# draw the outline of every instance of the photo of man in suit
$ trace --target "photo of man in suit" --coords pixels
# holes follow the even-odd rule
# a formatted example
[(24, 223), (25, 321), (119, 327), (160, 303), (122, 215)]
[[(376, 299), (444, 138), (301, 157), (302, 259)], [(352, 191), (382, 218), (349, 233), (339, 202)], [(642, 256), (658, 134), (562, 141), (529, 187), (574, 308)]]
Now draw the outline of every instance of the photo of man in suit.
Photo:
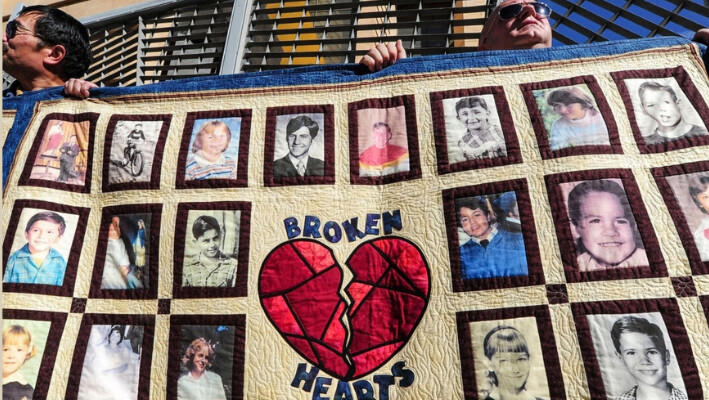
[(285, 156), (274, 161), (273, 170), (273, 174), (274, 178), (287, 177), (318, 176), (324, 176), (324, 161), (310, 156), (309, 153), (313, 140), (317, 135), (319, 128), (318, 123), (306, 115), (301, 115), (290, 119), (286, 127), (286, 140), (288, 145), (289, 153)]

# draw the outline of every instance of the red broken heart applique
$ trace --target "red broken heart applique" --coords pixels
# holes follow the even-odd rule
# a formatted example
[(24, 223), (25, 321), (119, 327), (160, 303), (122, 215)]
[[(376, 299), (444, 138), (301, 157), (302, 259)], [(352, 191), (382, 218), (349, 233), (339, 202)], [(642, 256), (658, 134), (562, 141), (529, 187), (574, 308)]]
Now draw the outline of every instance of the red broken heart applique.
[(343, 271), (335, 259), (331, 249), (316, 241), (303, 239), (290, 241), (277, 246), (266, 258), (259, 274), (259, 294), (262, 306), (271, 322), (293, 349), (310, 362), (329, 374), (342, 380), (357, 379), (375, 370), (385, 363), (405, 345), (423, 316), (428, 303), (430, 288), (430, 277), (427, 264), (419, 249), (405, 238), (387, 237), (365, 242), (355, 249), (345, 264), (352, 270), (353, 278), (344, 291), (350, 299), (346, 302), (340, 295), (343, 282)]

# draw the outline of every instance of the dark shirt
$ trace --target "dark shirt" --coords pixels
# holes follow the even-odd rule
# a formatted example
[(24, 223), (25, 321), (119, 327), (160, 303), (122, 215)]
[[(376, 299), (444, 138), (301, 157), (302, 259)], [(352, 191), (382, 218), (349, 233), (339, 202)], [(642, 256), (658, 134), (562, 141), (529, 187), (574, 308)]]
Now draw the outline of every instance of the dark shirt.
[(3, 385), (2, 390), (3, 396), (3, 400), (20, 400), (24, 398), (28, 400), (33, 400), (33, 389), (31, 385), (27, 384), (22, 384), (16, 381), (12, 381), (14, 382), (9, 382)]
[(683, 135), (675, 138), (670, 138), (663, 136), (659, 135), (656, 130), (650, 135), (645, 137), (644, 140), (646, 145), (652, 145), (656, 144), (669, 142), (691, 137), (695, 137), (708, 135), (708, 131), (701, 127), (696, 125), (692, 125), (692, 128)]
[[(273, 177), (296, 177), (300, 176), (297, 171), (297, 170), (290, 160), (288, 154), (284, 157), (275, 161), (274, 160), (273, 171)], [(324, 161), (312, 157), (308, 157), (308, 161), (305, 169), (304, 176), (324, 176)]]

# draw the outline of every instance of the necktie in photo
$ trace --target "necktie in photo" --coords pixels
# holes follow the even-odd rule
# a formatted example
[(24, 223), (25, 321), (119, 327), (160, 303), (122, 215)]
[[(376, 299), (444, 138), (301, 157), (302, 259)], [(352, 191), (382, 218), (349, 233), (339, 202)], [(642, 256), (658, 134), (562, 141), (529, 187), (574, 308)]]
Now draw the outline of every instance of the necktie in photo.
[(304, 176), (305, 170), (305, 166), (301, 160), (296, 167), (297, 171), (300, 176)]
[(480, 245), (484, 248), (486, 248), (488, 246), (489, 242), (489, 240), (485, 239), (480, 241)]

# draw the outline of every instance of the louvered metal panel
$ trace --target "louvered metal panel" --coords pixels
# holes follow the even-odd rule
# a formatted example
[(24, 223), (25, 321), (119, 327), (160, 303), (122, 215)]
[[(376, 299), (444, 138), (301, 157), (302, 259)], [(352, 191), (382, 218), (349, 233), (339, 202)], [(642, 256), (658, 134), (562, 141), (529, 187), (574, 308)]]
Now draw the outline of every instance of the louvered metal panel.
[(370, 48), (382, 40), (402, 39), (410, 55), (439, 54), (473, 50), (477, 43), (477, 38), (486, 8), (486, 0), (412, 1), (395, 1), (373, 0), (366, 1), (338, 0), (308, 0), (304, 1), (258, 0), (253, 2), (253, 9), (249, 26), (249, 35), (244, 56), (243, 71), (253, 71), (282, 68), (294, 65), (354, 62)]
[(108, 22), (89, 24), (94, 60), (86, 78), (102, 86), (114, 86), (137, 85), (180, 78), (219, 74), (234, 0), (217, 0), (215, 1), (193, 1), (181, 2), (180, 6), (143, 15), (139, 13), (126, 15), (122, 18), (115, 18)]
[[(454, 0), (450, 1), (342, 0), (258, 0), (253, 2), (253, 10), (249, 27), (249, 36), (245, 51), (243, 71), (254, 71), (289, 67), (293, 65), (354, 62), (377, 42), (402, 39), (409, 55), (443, 54), (476, 50), (480, 29), (496, 1)], [(696, 30), (709, 26), (709, 2), (701, 0), (605, 0), (546, 0), (554, 11), (550, 20), (554, 33), (554, 45), (563, 45), (645, 37), (678, 35), (691, 38)]]
[[(194, 76), (288, 68), (297, 65), (355, 62), (371, 47), (381, 41), (403, 40), (409, 56), (475, 51), (481, 27), (496, 0), (194, 0), (151, 0), (146, 8), (139, 8), (88, 23), (95, 60), (86, 78), (103, 86), (133, 85)], [(545, 0), (554, 11), (550, 20), (554, 33), (554, 46), (643, 37), (679, 35), (690, 38), (697, 29), (709, 26), (709, 0)], [(10, 82), (4, 74), (3, 87)]]

